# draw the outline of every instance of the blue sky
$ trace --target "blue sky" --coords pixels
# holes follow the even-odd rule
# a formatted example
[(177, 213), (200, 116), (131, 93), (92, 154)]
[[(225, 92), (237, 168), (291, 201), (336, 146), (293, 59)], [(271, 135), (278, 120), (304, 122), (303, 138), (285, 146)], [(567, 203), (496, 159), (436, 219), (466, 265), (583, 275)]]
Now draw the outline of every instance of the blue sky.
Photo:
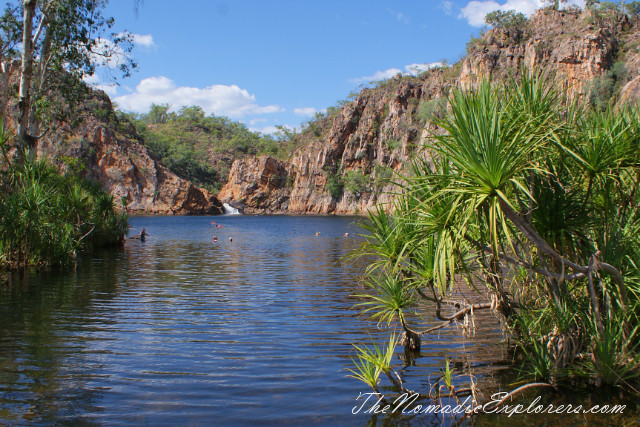
[(421, 0), (388, 1), (366, 0), (182, 0), (144, 0), (136, 16), (132, 0), (112, 0), (105, 13), (116, 20), (116, 31), (128, 31), (134, 34), (136, 45), (132, 55), (140, 66), (131, 78), (119, 80), (119, 86), (108, 86), (104, 72), (88, 80), (104, 89), (123, 111), (146, 112), (152, 102), (170, 104), (175, 111), (184, 105), (200, 105), (209, 114), (223, 115), (244, 122), (253, 130), (269, 132), (277, 125), (298, 126), (312, 115), (344, 99), (361, 84), (445, 60), (453, 64), (461, 58), (471, 34), (477, 35), (487, 12), (497, 9), (515, 9), (529, 14), (542, 5), (540, 0)]

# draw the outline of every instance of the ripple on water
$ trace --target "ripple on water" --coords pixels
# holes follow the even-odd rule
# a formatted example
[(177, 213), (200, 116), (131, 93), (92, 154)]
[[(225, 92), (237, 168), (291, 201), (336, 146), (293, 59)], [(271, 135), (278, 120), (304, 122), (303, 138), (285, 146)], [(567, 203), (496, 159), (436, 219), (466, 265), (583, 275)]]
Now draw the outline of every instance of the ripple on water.
[[(358, 234), (352, 218), (298, 217), (234, 217), (215, 217), (224, 228), (213, 228), (208, 217), (156, 218), (132, 218), (131, 223), (136, 230), (144, 227), (151, 236), (146, 243), (130, 240), (125, 247), (82, 262), (77, 272), (34, 275), (1, 295), (0, 318), (6, 319), (0, 330), (0, 421), (26, 423), (90, 422), (110, 423), (254, 425), (258, 423), (331, 424), (343, 425), (366, 424), (367, 418), (350, 415), (359, 392), (369, 391), (347, 375), (353, 343), (369, 343), (371, 336), (381, 341), (387, 334), (356, 314), (352, 295), (361, 291), (355, 277), (363, 271), (363, 262), (341, 263), (339, 259), (357, 246), (358, 239), (342, 237), (344, 233)], [(455, 359), (462, 349), (469, 349), (470, 362), (480, 373), (488, 371), (486, 360), (500, 356), (500, 347), (494, 344), (499, 334), (496, 323), (477, 332), (483, 339), (481, 348), (462, 338), (455, 328), (442, 330), (424, 340), (421, 357), (405, 368), (399, 357), (394, 360), (397, 369), (403, 369), (410, 387), (424, 387), (429, 376), (437, 376), (446, 355)]]

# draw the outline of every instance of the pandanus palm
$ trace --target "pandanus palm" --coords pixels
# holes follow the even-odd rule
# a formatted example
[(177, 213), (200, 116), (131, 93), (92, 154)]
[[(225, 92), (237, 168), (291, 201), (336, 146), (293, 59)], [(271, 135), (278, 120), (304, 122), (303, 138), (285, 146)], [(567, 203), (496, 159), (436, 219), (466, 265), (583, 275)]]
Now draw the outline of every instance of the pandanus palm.
[[(616, 340), (629, 339), (636, 332), (640, 273), (633, 259), (640, 251), (640, 243), (632, 230), (640, 230), (639, 152), (640, 128), (637, 109), (596, 113), (576, 102), (568, 105), (545, 76), (524, 74), (503, 86), (484, 82), (474, 91), (453, 91), (449, 99), (451, 111), (436, 124), (447, 132), (433, 135), (426, 158), (415, 161), (391, 216), (380, 209), (371, 217), (369, 241), (364, 245), (370, 255), (380, 256), (369, 273), (377, 269), (389, 276), (374, 276), (369, 283), (376, 294), (367, 297), (364, 311), (386, 324), (397, 318), (408, 332), (406, 315), (421, 297), (437, 302), (436, 316), (446, 324), (479, 309), (491, 308), (526, 341), (531, 340), (529, 350), (544, 346), (545, 352), (528, 352), (555, 360), (541, 365), (563, 368), (572, 363), (579, 351), (588, 351), (589, 338), (605, 337), (612, 318), (618, 319), (622, 325)], [(491, 304), (460, 303), (463, 308), (450, 316), (441, 316), (440, 307), (451, 293), (452, 283), (463, 272), (471, 273), (482, 272), (484, 281), (468, 281), (487, 290)], [(526, 322), (527, 310), (550, 310), (544, 322)], [(579, 307), (580, 314), (567, 323), (553, 313), (566, 313), (566, 307)], [(596, 325), (591, 332), (588, 323)], [(520, 300), (514, 304), (513, 294)]]

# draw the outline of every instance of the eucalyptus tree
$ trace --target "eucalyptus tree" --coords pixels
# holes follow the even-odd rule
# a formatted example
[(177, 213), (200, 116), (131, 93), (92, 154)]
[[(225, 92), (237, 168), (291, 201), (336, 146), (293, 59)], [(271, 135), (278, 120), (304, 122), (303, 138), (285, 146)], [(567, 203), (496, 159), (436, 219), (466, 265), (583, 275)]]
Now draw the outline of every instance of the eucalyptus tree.
[(72, 105), (82, 91), (82, 78), (93, 75), (97, 67), (104, 66), (116, 69), (126, 77), (136, 65), (128, 54), (132, 47), (132, 36), (127, 33), (117, 33), (112, 31), (114, 20), (103, 15), (107, 0), (21, 0), (8, 3), (0, 24), (3, 40), (0, 52), (3, 63), (4, 82), (8, 85), (15, 61), (19, 59), (20, 64), (17, 100), (17, 142), (21, 148), (31, 150), (38, 140), (49, 128), (41, 129), (42, 125), (51, 123), (65, 110), (64, 106)]

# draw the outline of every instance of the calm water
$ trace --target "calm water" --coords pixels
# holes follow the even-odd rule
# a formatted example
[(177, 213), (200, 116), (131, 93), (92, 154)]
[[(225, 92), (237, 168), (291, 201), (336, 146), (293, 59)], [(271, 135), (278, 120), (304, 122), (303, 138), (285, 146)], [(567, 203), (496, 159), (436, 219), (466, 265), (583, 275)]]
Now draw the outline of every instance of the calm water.
[[(364, 262), (341, 263), (340, 258), (358, 246), (356, 218), (330, 217), (227, 216), (223, 217), (140, 217), (131, 219), (134, 234), (145, 228), (150, 235), (147, 242), (129, 241), (125, 247), (82, 260), (76, 272), (33, 274), (0, 291), (0, 424), (81, 424), (218, 425), (290, 424), (295, 425), (365, 425), (376, 420), (365, 414), (351, 415), (359, 393), (370, 391), (348, 375), (353, 344), (387, 336), (352, 308), (359, 301), (351, 295), (362, 292), (355, 277), (363, 271)], [(446, 354), (456, 366), (469, 363), (480, 380), (490, 381), (491, 363), (503, 356), (497, 324), (488, 320), (480, 325), (472, 344), (453, 327), (423, 340), (422, 356), (409, 366), (398, 353), (393, 365), (406, 376), (409, 388), (424, 390), (438, 376)], [(410, 420), (391, 420), (391, 424), (407, 421), (414, 425), (440, 424), (423, 416)], [(223, 225), (217, 229), (210, 221)]]

